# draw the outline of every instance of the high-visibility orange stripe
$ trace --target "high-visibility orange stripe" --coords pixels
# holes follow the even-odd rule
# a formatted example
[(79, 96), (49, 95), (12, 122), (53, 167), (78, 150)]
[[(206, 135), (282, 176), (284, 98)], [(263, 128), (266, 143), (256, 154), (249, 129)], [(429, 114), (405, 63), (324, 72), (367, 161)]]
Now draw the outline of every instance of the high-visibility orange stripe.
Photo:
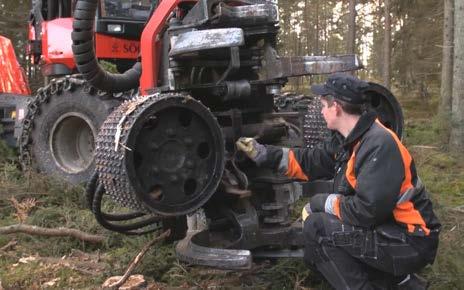
[(340, 207), (340, 199), (342, 198), (338, 197), (337, 197), (334, 202), (334, 207), (333, 205), (335, 215), (341, 220)]
[[(406, 224), (409, 232), (413, 232), (416, 225), (420, 226), (424, 231), (427, 235), (431, 232), (426, 226), (425, 221), (419, 211), (414, 208), (414, 204), (410, 201), (397, 204), (393, 212), (394, 217), (396, 221)], [(387, 128), (377, 119), (376, 122), (385, 129), (389, 132), (395, 141), (400, 151), (404, 165), (404, 173), (405, 177), (402, 184), (399, 195), (401, 196), (403, 194), (409, 189), (413, 188), (412, 179), (411, 167), (412, 163), (412, 158), (405, 146), (401, 142), (397, 136), (394, 132)]]
[(426, 226), (426, 224), (422, 216), (419, 211), (414, 208), (414, 204), (410, 201), (397, 204), (393, 212), (394, 217), (396, 221), (406, 224), (409, 232), (414, 232), (414, 225), (420, 226), (427, 236), (431, 232)]
[(304, 181), (308, 181), (309, 179), (305, 174), (301, 168), (301, 167), (297, 160), (293, 151), (289, 149), (288, 164), (288, 169), (286, 173), (286, 175), (290, 177), (299, 179)]
[(353, 147), (353, 151), (351, 156), (349, 160), (347, 165), (347, 169), (345, 173), (346, 178), (349, 183), (354, 190), (355, 188), (357, 183), (357, 179), (355, 173), (355, 165), (356, 155), (356, 151), (360, 144), (359, 142)]
[(409, 189), (413, 187), (412, 182), (411, 170), (412, 158), (405, 146), (403, 145), (397, 136), (394, 132), (387, 128), (377, 119), (376, 122), (385, 129), (389, 132), (395, 141), (400, 151), (404, 165), (404, 173), (405, 177), (402, 184), (400, 191), (400, 196), (404, 193)]

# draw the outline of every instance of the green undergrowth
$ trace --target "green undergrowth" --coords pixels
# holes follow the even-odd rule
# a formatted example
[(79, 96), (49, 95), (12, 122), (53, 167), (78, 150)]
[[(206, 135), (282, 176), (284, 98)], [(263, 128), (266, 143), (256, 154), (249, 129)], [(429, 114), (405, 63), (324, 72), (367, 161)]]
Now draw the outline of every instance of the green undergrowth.
[(437, 101), (424, 102), (416, 99), (402, 101), (403, 108), (405, 115), (405, 126), (404, 141), (414, 158), (418, 173), (429, 192), (434, 204), (434, 209), (442, 224), (438, 254), (434, 265), (426, 268), (423, 273), (431, 283), (430, 289), (460, 289), (464, 283), (464, 156), (457, 154), (452, 154), (448, 152), (447, 144), (449, 136), (449, 129), (447, 125), (447, 117), (438, 115), (436, 108)]
[[(0, 235), (0, 248), (14, 240), (18, 242), (14, 248), (0, 253), (0, 281), (5, 289), (39, 289), (43, 288), (66, 289), (94, 289), (100, 286), (107, 277), (123, 274), (133, 258), (154, 235), (138, 237), (126, 236), (104, 230), (98, 225), (93, 216), (86, 208), (82, 187), (70, 186), (53, 179), (44, 177), (31, 172), (22, 173), (10, 155), (5, 155), (0, 150), (0, 161), (0, 227), (18, 223), (17, 210), (9, 199), (13, 196), (19, 203), (31, 197), (35, 203), (26, 216), (24, 223), (45, 227), (66, 227), (79, 229), (88, 233), (99, 234), (106, 236), (104, 243), (96, 245), (69, 238), (55, 238), (24, 235)], [(438, 215), (443, 225), (438, 256), (434, 265), (426, 268), (422, 273), (431, 283), (431, 289), (459, 289), (464, 283), (464, 157), (448, 154), (446, 143), (448, 132), (442, 118), (436, 116), (435, 102), (425, 103), (414, 99), (402, 102), (405, 113), (405, 126), (404, 141), (414, 157), (419, 175), (428, 189)], [(143, 274), (151, 284), (162, 289), (173, 287), (205, 289), (211, 288), (286, 289), (331, 289), (326, 283), (317, 283), (313, 273), (308, 270), (301, 260), (295, 259), (264, 260), (256, 261), (252, 270), (242, 271), (224, 271), (186, 265), (176, 259), (173, 244), (160, 244), (151, 248), (134, 272)], [(98, 257), (99, 261), (105, 265), (104, 270), (93, 275), (68, 267), (47, 264), (39, 261), (19, 262), (22, 257), (51, 257), (58, 258), (67, 257), (77, 250)], [(107, 209), (118, 209), (113, 205), (109, 205)]]

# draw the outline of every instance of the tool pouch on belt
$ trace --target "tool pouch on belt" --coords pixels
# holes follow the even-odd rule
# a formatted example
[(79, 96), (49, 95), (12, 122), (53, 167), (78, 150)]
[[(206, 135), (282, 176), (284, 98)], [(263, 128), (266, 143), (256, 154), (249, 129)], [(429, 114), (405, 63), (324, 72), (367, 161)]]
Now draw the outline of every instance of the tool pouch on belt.
[(378, 251), (377, 240), (376, 234), (372, 231), (367, 231), (359, 229), (352, 231), (341, 231), (333, 232), (331, 238), (333, 245), (339, 247), (346, 248), (353, 256), (361, 258), (371, 258), (376, 259)]
[(401, 244), (406, 243), (406, 235), (403, 230), (398, 227), (397, 225), (391, 224), (385, 224), (378, 226), (375, 230), (375, 231), (379, 237), (378, 241), (380, 245), (398, 244), (399, 243)]
[(390, 269), (387, 270), (396, 276), (402, 275), (417, 271), (425, 265), (422, 255), (408, 243), (407, 235), (401, 228), (394, 224), (387, 224), (376, 227), (375, 231), (377, 237), (377, 241), (379, 249), (379, 258), (390, 260), (392, 264)]

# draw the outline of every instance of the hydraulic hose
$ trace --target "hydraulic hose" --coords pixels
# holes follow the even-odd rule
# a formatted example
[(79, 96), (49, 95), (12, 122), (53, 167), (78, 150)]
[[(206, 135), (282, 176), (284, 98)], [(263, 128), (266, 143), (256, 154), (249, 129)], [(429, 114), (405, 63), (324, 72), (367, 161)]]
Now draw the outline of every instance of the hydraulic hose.
[[(103, 185), (98, 183), (98, 173), (95, 172), (86, 187), (86, 197), (88, 204), (94, 215), (98, 223), (109, 230), (129, 235), (139, 235), (149, 233), (159, 229), (159, 224), (163, 219), (162, 217), (136, 212), (124, 214), (109, 214), (102, 212), (102, 199), (105, 193)], [(126, 222), (132, 221), (132, 223), (117, 224), (113, 221)], [(135, 219), (139, 220), (134, 221)]]
[(101, 90), (113, 93), (124, 92), (138, 87), (141, 74), (141, 66), (140, 62), (136, 62), (133, 67), (122, 74), (115, 74), (105, 71), (99, 64), (96, 57), (94, 46), (94, 35), (95, 17), (98, 4), (98, 0), (77, 0), (74, 12), (74, 16), (72, 38), (73, 43), (72, 47), (75, 61), (79, 71), (90, 84)]

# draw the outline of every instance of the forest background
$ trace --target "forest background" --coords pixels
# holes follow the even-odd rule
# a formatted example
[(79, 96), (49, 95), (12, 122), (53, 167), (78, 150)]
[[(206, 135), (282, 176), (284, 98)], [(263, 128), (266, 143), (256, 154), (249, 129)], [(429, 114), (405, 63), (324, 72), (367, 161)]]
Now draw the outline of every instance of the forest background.
[[(419, 174), (430, 191), (443, 225), (439, 254), (435, 264), (421, 273), (429, 279), (432, 289), (460, 289), (464, 283), (464, 160), (462, 156), (464, 149), (464, 111), (463, 62), (464, 8), (461, 0), (344, 0), (307, 0), (291, 1), (279, 0), (281, 23), (281, 33), (279, 37), (279, 52), (283, 55), (321, 55), (358, 53), (366, 68), (357, 74), (362, 78), (381, 83), (390, 88), (401, 102), (405, 116), (404, 140), (416, 159)], [(146, 237), (125, 237), (102, 230), (85, 207), (81, 187), (71, 187), (33, 173), (26, 176), (17, 169), (14, 153), (0, 143), (0, 227), (20, 222), (47, 227), (64, 226), (106, 235), (105, 243), (98, 246), (68, 238), (50, 238), (22, 235), (0, 235), (0, 287), (7, 289), (58, 288), (95, 288), (111, 275), (122, 274), (130, 260), (150, 238)], [(154, 287), (174, 286), (203, 288), (232, 286), (281, 289), (327, 288), (327, 284), (315, 282), (311, 274), (299, 260), (262, 261), (251, 271), (239, 273), (189, 267), (176, 262), (171, 245), (162, 245), (151, 250), (136, 271), (144, 275)], [(12, 39), (20, 61), (26, 69), (27, 63), (24, 55), (30, 0), (0, 0), (0, 34)], [(321, 81), (320, 77), (291, 79), (285, 90), (309, 94), (308, 84)], [(32, 88), (37, 89), (42, 81), (38, 74), (31, 80)]]

